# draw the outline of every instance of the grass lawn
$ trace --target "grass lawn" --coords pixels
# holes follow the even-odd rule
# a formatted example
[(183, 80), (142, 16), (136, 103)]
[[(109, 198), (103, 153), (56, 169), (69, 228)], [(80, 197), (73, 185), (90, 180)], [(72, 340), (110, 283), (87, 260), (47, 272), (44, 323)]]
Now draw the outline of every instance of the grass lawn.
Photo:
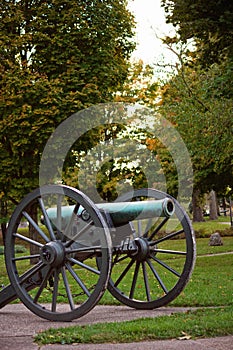
[(233, 228), (231, 228), (230, 223), (230, 217), (221, 216), (216, 220), (210, 220), (206, 217), (204, 222), (194, 223), (193, 224), (194, 231), (197, 238), (207, 238), (213, 233), (218, 232), (223, 236), (232, 236), (233, 234)]
[(184, 339), (221, 336), (233, 334), (233, 307), (227, 307), (212, 309), (203, 309), (195, 311), (189, 311), (185, 313), (175, 314), (153, 318), (138, 319), (133, 321), (106, 323), (82, 326), (77, 326), (55, 329), (51, 329), (40, 333), (35, 337), (35, 341), (40, 344), (51, 344), (58, 343), (62, 344), (83, 343), (121, 343), (157, 340), (160, 339), (171, 339), (173, 338)]
[[(114, 343), (162, 339), (180, 338), (184, 337), (187, 339), (191, 338), (221, 336), (233, 334), (233, 253), (233, 236), (228, 236), (228, 230), (229, 226), (227, 226), (227, 235), (223, 235), (223, 245), (214, 247), (208, 246), (209, 236), (213, 231), (214, 224), (207, 222), (199, 224), (197, 228), (198, 232), (204, 228), (205, 232), (202, 238), (197, 238), (197, 258), (195, 268), (190, 281), (183, 292), (169, 305), (178, 306), (198, 307), (198, 310), (161, 317), (141, 319), (133, 321), (114, 323), (110, 323), (82, 326), (74, 326), (57, 329), (51, 329), (40, 333), (35, 336), (35, 341), (39, 344), (60, 343), (60, 344), (83, 343), (100, 343), (109, 342)], [(4, 264), (4, 260), (3, 255), (0, 255), (0, 263), (1, 269), (0, 284), (8, 284), (8, 279)], [(101, 300), (101, 304), (119, 304), (107, 290)], [(175, 248), (179, 248), (179, 240), (174, 240)], [(217, 222), (220, 227), (226, 226), (224, 224)]]
[[(219, 247), (212, 247), (208, 246), (208, 239), (197, 239), (197, 256), (196, 265), (191, 280), (183, 292), (169, 305), (178, 306), (200, 307), (198, 310), (153, 318), (148, 318), (116, 323), (103, 323), (94, 325), (80, 326), (74, 326), (57, 329), (51, 329), (36, 335), (35, 340), (38, 344), (58, 343), (62, 344), (81, 343), (111, 343), (132, 342), (161, 339), (183, 338), (188, 339), (193, 338), (221, 336), (233, 334), (233, 255), (229, 253), (225, 254), (215, 255), (215, 254), (233, 251), (233, 237), (224, 237), (224, 245)], [(106, 292), (101, 303), (108, 304), (113, 304), (114, 300), (110, 293)], [(205, 254), (210, 254), (210, 256), (202, 256)]]

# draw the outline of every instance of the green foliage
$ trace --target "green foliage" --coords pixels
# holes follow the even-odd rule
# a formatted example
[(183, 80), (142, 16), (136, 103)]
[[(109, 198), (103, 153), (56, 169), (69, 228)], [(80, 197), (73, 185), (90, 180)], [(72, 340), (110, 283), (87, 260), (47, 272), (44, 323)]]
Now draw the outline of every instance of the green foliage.
[[(66, 163), (64, 168), (63, 179), (65, 183), (76, 188), (79, 188), (95, 201), (100, 200), (95, 195), (96, 190), (101, 198), (107, 201), (112, 201), (116, 199), (119, 194), (125, 193), (133, 188), (143, 188), (148, 186), (147, 177), (144, 172), (146, 169), (141, 166), (140, 161), (145, 166), (149, 166), (150, 161), (154, 156), (152, 152), (148, 151), (147, 139), (151, 137), (148, 131), (143, 129), (118, 123), (103, 125), (93, 129), (86, 133), (73, 145), (72, 149), (67, 158)], [(151, 172), (156, 170), (152, 167)]]
[(228, 223), (224, 224), (223, 222), (219, 222), (218, 220), (210, 220), (212, 221), (197, 222), (193, 223), (193, 227), (195, 232), (195, 236), (198, 238), (203, 238), (208, 237), (212, 234), (216, 232), (219, 232), (221, 236), (232, 236), (233, 234), (233, 230)]
[(186, 42), (189, 39), (194, 38), (197, 45), (197, 56), (200, 60), (201, 64), (206, 67), (216, 62), (220, 63), (224, 56), (232, 57), (233, 47), (233, 33), (232, 29), (233, 23), (233, 5), (232, 1), (226, 0), (211, 1), (193, 0), (162, 0), (162, 7), (163, 5), (166, 13), (167, 22), (172, 24), (176, 27), (179, 38), (182, 42)]
[(0, 198), (4, 203), (10, 200), (16, 203), (26, 193), (30, 191), (38, 185), (38, 172), (40, 157), (47, 140), (56, 127), (71, 114), (92, 104), (111, 100), (114, 92), (118, 90), (123, 84), (128, 72), (128, 59), (134, 47), (133, 38), (133, 17), (126, 9), (127, 1), (123, 0), (88, 1), (62, 1), (58, 0), (42, 1), (12, 1), (1, 1), (0, 8), (0, 113)]
[[(233, 3), (226, 0), (221, 0), (209, 2), (205, 2), (198, 0), (162, 0), (162, 5), (165, 9), (167, 21), (175, 26), (176, 34), (173, 38), (166, 37), (164, 41), (179, 60), (178, 68), (175, 76), (170, 79), (163, 92), (163, 101), (160, 112), (174, 124), (184, 140), (191, 157), (194, 173), (194, 187), (193, 206), (195, 220), (201, 220), (201, 209), (197, 205), (201, 198), (197, 198), (197, 193), (201, 196), (212, 189), (216, 190), (218, 194), (226, 195), (228, 186), (232, 189), (233, 157), (232, 133), (233, 129), (232, 118), (232, 99), (233, 95), (232, 82), (233, 75), (232, 46)], [(190, 40), (195, 44), (191, 48)], [(183, 44), (187, 45), (185, 50)]]
[(3, 255), (4, 253), (4, 246), (0, 246), (0, 255)]
[(218, 191), (223, 193), (228, 185), (233, 188), (232, 178), (233, 168), (232, 157), (233, 153), (232, 132), (233, 128), (232, 109), (232, 86), (230, 82), (232, 78), (232, 61), (226, 60), (220, 65), (215, 64), (205, 71), (201, 68), (197, 66), (195, 68), (182, 67), (176, 76), (164, 87), (163, 96), (163, 103), (159, 111), (172, 122), (176, 127), (184, 141), (190, 153), (194, 171), (194, 184), (203, 194), (213, 188)]
[[(18, 253), (25, 253), (27, 250), (24, 246), (20, 245), (16, 245), (15, 248), (15, 252)], [(4, 253), (4, 246), (0, 246), (0, 255), (3, 255)]]
[[(154, 156), (152, 152), (154, 148), (149, 144), (152, 137), (147, 130), (142, 130), (141, 125), (137, 127), (127, 127), (128, 123), (124, 124), (124, 120), (129, 120), (122, 108), (114, 114), (117, 120), (113, 119), (113, 123), (104, 125), (100, 125), (81, 136), (77, 142), (72, 146), (72, 150), (67, 157), (64, 169), (63, 176), (64, 182), (74, 187), (79, 187), (82, 180), (82, 185), (81, 189), (94, 200), (93, 194), (97, 190), (102, 199), (112, 201), (121, 193), (126, 192), (132, 187), (137, 188), (147, 187), (148, 183), (143, 168), (140, 163), (150, 161), (144, 158), (143, 150), (151, 160)], [(154, 81), (153, 74), (153, 69), (140, 60), (131, 64), (129, 70), (129, 74), (123, 85), (114, 95), (114, 102), (132, 103), (136, 103), (150, 107), (155, 107), (158, 102), (158, 84)], [(110, 111), (103, 111), (110, 114), (106, 115), (106, 120), (112, 117)], [(94, 117), (97, 124), (98, 123), (96, 114)], [(121, 146), (120, 142), (124, 142), (124, 147)], [(84, 175), (83, 171), (84, 166), (86, 171)], [(134, 152), (136, 148), (139, 152)]]
[(117, 92), (115, 99), (118, 102), (139, 103), (151, 108), (155, 107), (158, 103), (158, 96), (159, 90), (158, 83), (154, 79), (154, 72), (153, 67), (147, 64), (144, 64), (142, 60), (140, 60), (132, 63), (129, 70), (129, 74), (125, 82), (120, 91)]

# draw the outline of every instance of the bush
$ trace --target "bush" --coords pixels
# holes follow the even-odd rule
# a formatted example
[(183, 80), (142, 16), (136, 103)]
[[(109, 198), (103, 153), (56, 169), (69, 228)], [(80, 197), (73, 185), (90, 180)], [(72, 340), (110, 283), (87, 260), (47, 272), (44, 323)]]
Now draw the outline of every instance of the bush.
[[(22, 245), (16, 245), (15, 248), (15, 252), (18, 253), (23, 253), (27, 252), (27, 249)], [(4, 246), (0, 246), (0, 255), (4, 255)]]
[(233, 228), (228, 225), (220, 223), (221, 222), (215, 221), (207, 221), (205, 222), (197, 223), (193, 223), (193, 226), (195, 233), (196, 238), (206, 238), (210, 237), (210, 235), (216, 232), (219, 232), (222, 237), (225, 236), (233, 236)]

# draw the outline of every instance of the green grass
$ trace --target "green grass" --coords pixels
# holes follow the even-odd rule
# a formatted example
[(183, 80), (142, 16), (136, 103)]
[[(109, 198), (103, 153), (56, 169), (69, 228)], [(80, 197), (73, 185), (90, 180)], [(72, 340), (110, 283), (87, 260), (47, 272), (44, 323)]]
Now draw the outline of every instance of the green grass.
[(223, 236), (232, 236), (233, 234), (233, 228), (229, 225), (230, 221), (229, 217), (225, 217), (221, 216), (218, 220), (209, 220), (208, 218), (204, 219), (206, 220), (205, 222), (193, 223), (193, 227), (197, 238), (205, 238), (209, 237), (213, 233), (218, 232)]
[(233, 334), (233, 307), (230, 306), (212, 309), (202, 309), (194, 311), (188, 311), (184, 313), (175, 313), (170, 316), (163, 316), (152, 318), (139, 319), (132, 321), (95, 324), (95, 325), (76, 326), (64, 328), (50, 329), (40, 333), (35, 336), (35, 341), (40, 344), (57, 343), (63, 344), (82, 343), (121, 343), (147, 341), (162, 339), (183, 338), (189, 339), (193, 338), (223, 336)]
[(209, 254), (217, 254), (222, 253), (229, 252), (233, 251), (233, 237), (229, 237), (225, 236), (226, 237), (222, 237), (223, 245), (221, 246), (210, 246), (209, 243), (209, 238), (198, 238), (196, 239), (197, 253), (198, 256)]
[[(202, 238), (197, 238), (197, 258), (195, 268), (191, 278), (185, 289), (170, 305), (174, 307), (176, 306), (195, 307), (202, 308), (195, 311), (191, 311), (181, 314), (176, 314), (155, 318), (142, 319), (134, 321), (93, 325), (89, 326), (76, 326), (58, 329), (53, 329), (40, 333), (35, 337), (35, 341), (39, 343), (58, 343), (65, 344), (78, 343), (131, 342), (147, 340), (166, 339), (183, 337), (192, 338), (218, 336), (233, 334), (233, 254), (226, 254), (233, 251), (233, 236), (228, 236), (230, 230), (229, 225), (228, 226), (218, 222), (207, 222), (194, 225), (195, 232), (199, 232), (197, 236)], [(223, 236), (223, 246), (209, 246), (209, 238), (210, 234), (217, 231)], [(1, 269), (0, 284), (8, 284), (8, 278), (4, 264), (4, 257), (0, 254), (0, 263)], [(101, 304), (117, 305), (118, 303), (107, 290), (101, 300)], [(174, 249), (178, 250), (182, 244), (182, 240), (173, 240)], [(218, 230), (219, 226), (223, 231)]]
[[(177, 306), (202, 307), (200, 309), (183, 313), (176, 313), (168, 316), (140, 319), (133, 321), (114, 323), (103, 323), (94, 325), (80, 326), (75, 326), (57, 329), (51, 329), (40, 333), (35, 337), (35, 341), (40, 344), (58, 343), (62, 344), (81, 343), (110, 343), (133, 342), (161, 339), (169, 339), (183, 337), (188, 338), (213, 337), (233, 334), (233, 257), (232, 254), (207, 256), (198, 255), (196, 265), (192, 277), (184, 291), (170, 305)], [(209, 252), (209, 248), (205, 239), (198, 239), (197, 243), (198, 247), (202, 253)], [(229, 237), (229, 242), (225, 247), (226, 251), (231, 246), (233, 251), (233, 237)]]
[[(206, 306), (225, 305), (226, 301), (233, 300), (232, 292), (233, 288), (232, 272), (233, 268), (233, 255), (223, 255), (204, 257), (205, 254), (215, 254), (233, 251), (233, 237), (223, 237), (223, 246), (208, 246), (209, 239), (197, 239), (197, 259), (194, 271), (192, 277), (187, 286), (180, 296), (175, 299), (172, 303), (173, 306)], [(3, 254), (0, 257), (1, 274), (0, 279), (0, 285), (7, 285), (9, 281), (5, 266)], [(112, 296), (107, 290), (100, 302), (102, 304), (115, 305), (119, 305), (119, 302), (115, 299)], [(174, 249), (179, 250), (182, 243), (180, 240), (173, 240)], [(213, 290), (209, 293), (208, 285), (211, 285)], [(46, 302), (46, 293), (43, 301)], [(91, 280), (89, 284), (93, 284)], [(210, 293), (212, 297), (208, 297)]]
[(197, 257), (197, 259), (193, 274), (188, 284), (184, 290), (170, 305), (177, 306), (196, 306), (201, 307), (229, 305), (233, 305), (233, 254), (224, 255), (205, 257)]

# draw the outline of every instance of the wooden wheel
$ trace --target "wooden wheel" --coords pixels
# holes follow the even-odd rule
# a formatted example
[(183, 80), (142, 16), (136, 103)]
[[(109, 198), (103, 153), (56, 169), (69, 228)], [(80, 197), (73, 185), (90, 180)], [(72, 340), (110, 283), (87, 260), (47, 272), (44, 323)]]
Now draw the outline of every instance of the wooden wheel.
[[(66, 186), (51, 185), (39, 188), (25, 197), (17, 207), (12, 216), (7, 231), (5, 258), (9, 278), (19, 298), (32, 312), (41, 317), (49, 320), (68, 321), (83, 316), (95, 306), (103, 294), (107, 286), (111, 267), (111, 256), (112, 250), (110, 233), (102, 216), (98, 209), (90, 199), (79, 191)], [(43, 218), (43, 226), (37, 223), (32, 208), (37, 210), (36, 217)], [(101, 257), (102, 262), (101, 267), (96, 265), (96, 257)], [(29, 225), (33, 228), (34, 236), (30, 237), (28, 230)], [(20, 252), (18, 245), (26, 247), (26, 252)], [(25, 228), (21, 230), (20, 223), (24, 224)], [(65, 212), (69, 208), (69, 215)]]
[[(174, 214), (170, 217), (163, 217), (161, 218), (153, 217), (143, 220), (136, 220), (130, 223), (131, 228), (126, 235), (122, 247), (118, 247), (113, 250), (113, 259), (111, 276), (108, 288), (112, 295), (121, 302), (131, 307), (139, 309), (152, 309), (163, 306), (175, 299), (181, 292), (187, 283), (193, 270), (195, 258), (195, 240), (194, 235), (190, 221), (187, 215), (176, 200), (170, 196), (162, 192), (152, 189), (141, 189), (125, 195), (119, 198), (118, 201), (143, 201), (147, 200), (168, 198), (172, 200), (174, 204)], [(123, 230), (127, 233), (127, 226), (118, 228), (119, 233)]]

